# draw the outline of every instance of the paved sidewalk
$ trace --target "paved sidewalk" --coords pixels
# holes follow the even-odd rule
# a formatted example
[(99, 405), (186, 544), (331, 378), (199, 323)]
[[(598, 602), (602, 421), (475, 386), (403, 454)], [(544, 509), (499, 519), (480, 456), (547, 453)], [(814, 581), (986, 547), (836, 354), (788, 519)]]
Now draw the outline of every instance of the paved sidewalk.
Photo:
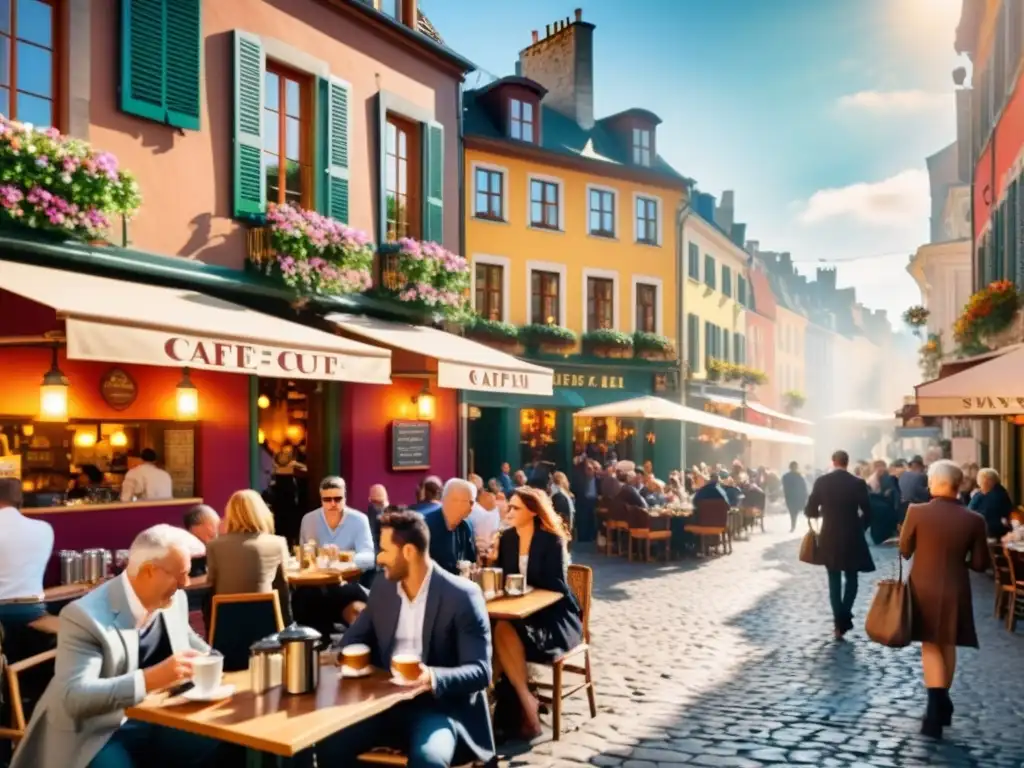
[(783, 764), (818, 766), (943, 766), (1024, 768), (1024, 629), (1012, 636), (991, 615), (993, 595), (989, 577), (974, 577), (975, 610), (982, 650), (963, 650), (952, 695), (958, 711), (943, 743), (926, 740), (917, 733), (926, 695), (919, 678), (919, 649), (889, 650), (869, 642), (862, 630), (863, 615), (873, 595), (875, 579), (894, 573), (895, 549), (873, 549), (878, 571), (863, 579), (857, 605), (858, 628), (842, 644), (832, 640), (824, 571), (797, 562), (799, 536), (772, 532), (789, 526), (781, 517), (769, 517), (769, 532), (737, 544), (732, 556), (664, 565), (644, 565), (577, 551), (575, 559), (595, 568), (595, 602), (591, 616), (599, 710), (598, 719), (586, 718), (583, 698), (569, 705), (568, 730), (560, 742), (544, 741), (509, 761), (510, 765), (549, 766), (593, 765), (650, 768), (683, 764), (743, 768)]

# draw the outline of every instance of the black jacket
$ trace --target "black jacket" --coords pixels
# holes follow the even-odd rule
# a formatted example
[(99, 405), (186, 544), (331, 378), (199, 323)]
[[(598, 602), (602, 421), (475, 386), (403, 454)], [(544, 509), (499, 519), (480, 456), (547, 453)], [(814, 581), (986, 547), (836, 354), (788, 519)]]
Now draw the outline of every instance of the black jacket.
[(843, 469), (836, 469), (816, 479), (804, 512), (808, 518), (822, 518), (822, 526), (819, 541), (819, 554), (820, 564), (831, 570), (851, 572), (868, 572), (876, 570), (864, 535), (871, 519), (871, 509), (868, 488), (864, 480)]

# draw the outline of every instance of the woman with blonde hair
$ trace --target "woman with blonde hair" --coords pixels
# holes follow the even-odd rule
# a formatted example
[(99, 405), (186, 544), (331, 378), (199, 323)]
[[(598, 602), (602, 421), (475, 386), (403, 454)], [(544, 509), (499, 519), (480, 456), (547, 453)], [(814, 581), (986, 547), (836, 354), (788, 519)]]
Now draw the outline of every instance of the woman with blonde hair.
[(496, 564), (507, 574), (524, 574), (526, 586), (557, 592), (563, 596), (558, 602), (522, 620), (498, 621), (493, 630), (495, 680), (503, 672), (517, 696), (524, 718), (523, 735), (531, 738), (540, 734), (539, 702), (529, 689), (527, 663), (548, 663), (580, 643), (582, 638), (581, 609), (567, 581), (569, 535), (561, 518), (555, 511), (548, 495), (541, 490), (524, 487), (515, 490), (509, 501), (508, 521), (511, 526), (501, 534), (496, 553)]
[(257, 491), (246, 489), (232, 495), (225, 508), (224, 533), (207, 544), (207, 575), (211, 595), (277, 591), (285, 624), (291, 621), (290, 595), (285, 571), (289, 558), (287, 541), (274, 533), (273, 515)]

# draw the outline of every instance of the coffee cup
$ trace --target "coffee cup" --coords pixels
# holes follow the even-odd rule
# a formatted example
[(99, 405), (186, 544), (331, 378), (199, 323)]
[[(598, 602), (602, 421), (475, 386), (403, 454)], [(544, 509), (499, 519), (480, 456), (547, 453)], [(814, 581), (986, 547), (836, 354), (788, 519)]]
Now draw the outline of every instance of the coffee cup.
[(525, 577), (521, 574), (510, 574), (506, 575), (505, 588), (506, 593), (514, 595), (523, 593), (525, 588)]
[(406, 681), (411, 682), (419, 679), (421, 675), (421, 662), (418, 656), (411, 654), (397, 654), (392, 659), (392, 669), (395, 674)]
[(342, 659), (344, 666), (354, 671), (360, 671), (366, 668), (370, 665), (371, 657), (371, 651), (369, 646), (362, 644), (354, 644), (342, 648)]
[(192, 682), (197, 693), (201, 695), (211, 693), (221, 686), (223, 671), (223, 656), (214, 650), (208, 654), (197, 656), (191, 659), (192, 663)]

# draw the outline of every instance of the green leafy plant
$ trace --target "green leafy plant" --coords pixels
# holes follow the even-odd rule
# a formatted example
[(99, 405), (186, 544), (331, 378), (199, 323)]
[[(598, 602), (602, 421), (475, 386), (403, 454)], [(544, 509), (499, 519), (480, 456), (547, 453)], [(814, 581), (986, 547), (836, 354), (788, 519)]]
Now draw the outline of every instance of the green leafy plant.
[(633, 345), (635, 353), (639, 356), (660, 359), (664, 359), (673, 356), (675, 352), (674, 342), (667, 337), (654, 333), (638, 331), (633, 335)]
[(806, 402), (806, 396), (801, 392), (797, 390), (789, 390), (783, 394), (784, 403), (784, 407), (787, 412), (791, 414), (803, 407)]
[(737, 368), (738, 377), (745, 386), (755, 386), (767, 383), (768, 377), (766, 372), (743, 365), (738, 365)]
[(466, 259), (433, 242), (422, 242), (409, 238), (403, 238), (394, 243), (389, 243), (380, 248), (381, 259), (389, 259), (392, 263), (389, 276), (382, 288), (400, 301), (416, 305), (425, 310), (437, 313), (450, 320), (463, 320), (470, 316), (468, 297), (470, 279), (470, 268)]
[(483, 318), (476, 315), (465, 328), (465, 334), (470, 337), (485, 341), (503, 342), (509, 344), (515, 344), (519, 339), (519, 329), (512, 324)]
[(577, 336), (572, 330), (554, 324), (531, 324), (520, 327), (518, 336), (521, 342), (528, 347), (564, 350), (573, 347), (577, 342)]
[(582, 338), (582, 345), (585, 353), (601, 357), (614, 357), (631, 356), (633, 349), (633, 337), (623, 332), (611, 329), (598, 329), (584, 334)]
[(932, 380), (938, 377), (940, 370), (943, 353), (941, 334), (930, 334), (927, 341), (919, 348), (919, 366), (925, 380)]
[(930, 315), (930, 311), (921, 305), (914, 305), (909, 308), (903, 313), (902, 318), (905, 324), (911, 328), (915, 334), (920, 334), (920, 329), (926, 326)]

